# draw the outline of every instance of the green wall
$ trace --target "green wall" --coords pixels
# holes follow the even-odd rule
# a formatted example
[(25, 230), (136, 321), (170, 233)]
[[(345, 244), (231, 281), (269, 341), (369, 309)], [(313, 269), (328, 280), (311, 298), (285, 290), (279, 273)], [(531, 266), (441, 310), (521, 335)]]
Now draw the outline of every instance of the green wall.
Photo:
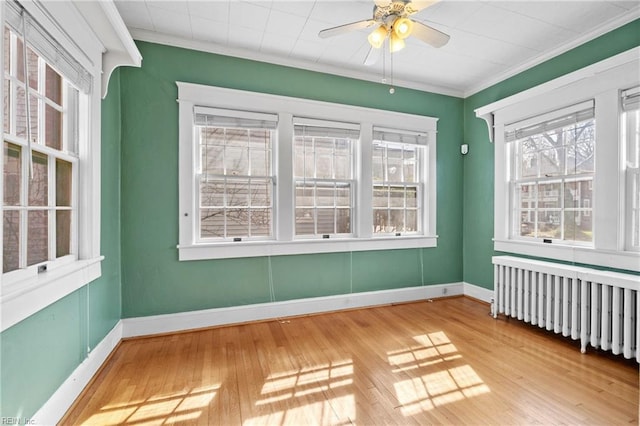
[(470, 146), (469, 154), (464, 157), (463, 203), (464, 207), (463, 224), (463, 245), (464, 281), (490, 289), (493, 289), (493, 269), (490, 258), (494, 254), (492, 241), (493, 233), (494, 146), (489, 142), (487, 127), (484, 121), (475, 117), (474, 109), (499, 100), (597, 62), (640, 45), (640, 20), (636, 20), (628, 24), (486, 89), (464, 100), (464, 130), (465, 140)]
[(120, 105), (119, 71), (110, 80), (109, 97), (102, 102), (102, 147), (101, 172), (102, 178), (101, 201), (101, 253), (106, 257), (102, 263), (102, 277), (0, 333), (0, 418), (30, 418), (50, 397), (87, 356), (87, 347), (94, 348), (121, 319), (120, 236)]
[[(462, 281), (462, 157), (458, 151), (463, 139), (463, 99), (400, 88), (392, 96), (388, 92), (388, 86), (292, 68), (149, 43), (139, 42), (138, 46), (144, 59), (142, 68), (122, 69), (122, 255), (123, 317), (133, 317), (257, 303), (440, 283)], [(439, 236), (437, 248), (408, 250), (306, 255), (202, 261), (178, 262), (178, 113), (176, 81), (181, 81), (432, 116), (439, 118), (437, 156), (438, 190), (437, 232)]]

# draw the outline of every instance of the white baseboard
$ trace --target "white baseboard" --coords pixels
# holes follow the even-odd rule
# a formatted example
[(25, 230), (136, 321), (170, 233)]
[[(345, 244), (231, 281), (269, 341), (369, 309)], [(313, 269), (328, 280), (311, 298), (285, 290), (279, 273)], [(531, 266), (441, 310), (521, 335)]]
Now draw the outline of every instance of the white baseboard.
[(58, 423), (86, 386), (98, 371), (111, 353), (122, 339), (122, 321), (119, 321), (114, 327), (96, 347), (91, 351), (87, 357), (73, 372), (48, 400), (35, 414), (32, 419), (32, 424), (43, 425), (52, 425)]
[(472, 284), (464, 282), (463, 285), (464, 291), (464, 295), (483, 301), (490, 304), (494, 293), (492, 289), (488, 289)]
[(73, 372), (33, 417), (34, 424), (55, 424), (61, 420), (63, 416), (103, 364), (122, 338), (135, 337), (174, 332), (224, 325), (333, 311), (423, 300), (459, 295), (466, 295), (489, 303), (494, 292), (468, 283), (453, 283), (367, 292), (260, 304), (142, 317), (122, 319), (116, 325)]
[(186, 312), (171, 314), (123, 319), (123, 338), (166, 333), (230, 324), (333, 311), (394, 303), (408, 302), (447, 296), (463, 294), (463, 283), (445, 284), (348, 294), (251, 305)]

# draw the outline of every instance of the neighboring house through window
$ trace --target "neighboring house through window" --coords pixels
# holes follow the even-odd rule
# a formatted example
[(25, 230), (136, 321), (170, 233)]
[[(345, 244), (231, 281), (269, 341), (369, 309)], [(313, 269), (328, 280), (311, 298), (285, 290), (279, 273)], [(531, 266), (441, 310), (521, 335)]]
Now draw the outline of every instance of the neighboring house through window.
[(436, 119), (428, 117), (178, 82), (180, 111), (180, 260), (425, 247), (435, 247), (436, 177)]

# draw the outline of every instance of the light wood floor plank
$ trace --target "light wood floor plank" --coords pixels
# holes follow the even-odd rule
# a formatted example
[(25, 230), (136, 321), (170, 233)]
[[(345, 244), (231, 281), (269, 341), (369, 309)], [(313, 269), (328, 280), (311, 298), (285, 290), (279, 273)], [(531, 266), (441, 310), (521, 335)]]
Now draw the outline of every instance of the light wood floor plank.
[(132, 424), (260, 425), (435, 424), (569, 424), (638, 425), (639, 372), (637, 363), (592, 349), (581, 355), (578, 343), (516, 320), (488, 316), (488, 305), (463, 297), (454, 298), (299, 317), (123, 341), (64, 418), (61, 424)]

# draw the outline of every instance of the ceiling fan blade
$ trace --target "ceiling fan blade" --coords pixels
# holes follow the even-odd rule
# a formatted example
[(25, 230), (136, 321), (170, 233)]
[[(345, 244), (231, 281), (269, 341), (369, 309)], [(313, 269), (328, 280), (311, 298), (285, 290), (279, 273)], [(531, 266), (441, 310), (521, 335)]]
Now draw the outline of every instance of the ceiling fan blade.
[(410, 15), (418, 12), (439, 2), (439, 0), (417, 0), (409, 2), (405, 6), (405, 12)]
[(317, 35), (321, 38), (326, 38), (334, 36), (343, 34), (348, 32), (366, 28), (370, 27), (376, 23), (374, 20), (364, 20), (355, 22), (321, 30)]
[(411, 35), (424, 42), (434, 47), (438, 48), (444, 46), (450, 40), (450, 36), (438, 30), (420, 22), (414, 21), (414, 24)]
[(370, 47), (369, 51), (364, 61), (364, 66), (369, 66), (373, 65), (379, 61), (381, 54), (381, 48), (375, 49), (377, 48)]

